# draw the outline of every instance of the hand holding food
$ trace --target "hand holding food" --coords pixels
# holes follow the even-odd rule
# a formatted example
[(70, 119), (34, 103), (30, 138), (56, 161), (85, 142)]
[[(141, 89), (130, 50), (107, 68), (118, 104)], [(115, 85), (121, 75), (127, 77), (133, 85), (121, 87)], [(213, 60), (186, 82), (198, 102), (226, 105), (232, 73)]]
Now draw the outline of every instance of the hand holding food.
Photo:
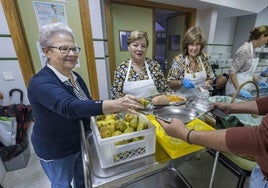
[(142, 105), (145, 107), (150, 104), (150, 101), (144, 98), (141, 98), (140, 100)]
[(124, 96), (124, 97), (117, 99), (117, 102), (119, 102), (119, 106), (121, 106), (121, 110), (136, 109), (143, 109), (143, 107), (140, 102), (140, 100), (136, 97), (132, 95), (127, 94), (127, 95)]

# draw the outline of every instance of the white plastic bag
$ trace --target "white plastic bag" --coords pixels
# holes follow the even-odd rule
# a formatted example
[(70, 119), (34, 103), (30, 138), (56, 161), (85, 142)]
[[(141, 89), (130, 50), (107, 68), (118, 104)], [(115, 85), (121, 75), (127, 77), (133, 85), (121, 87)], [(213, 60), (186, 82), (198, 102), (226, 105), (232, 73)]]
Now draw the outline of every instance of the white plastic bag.
[(14, 117), (0, 117), (0, 139), (1, 143), (5, 146), (15, 145), (16, 143), (16, 139), (17, 125), (16, 118)]

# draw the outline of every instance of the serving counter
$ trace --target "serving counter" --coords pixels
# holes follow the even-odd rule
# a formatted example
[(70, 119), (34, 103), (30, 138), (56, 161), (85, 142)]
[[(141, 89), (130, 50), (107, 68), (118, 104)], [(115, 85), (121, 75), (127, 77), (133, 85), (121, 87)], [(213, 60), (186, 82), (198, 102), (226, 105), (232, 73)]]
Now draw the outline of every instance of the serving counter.
[[(182, 147), (178, 148), (176, 146), (165, 142), (172, 139), (167, 139), (167, 135), (164, 135), (164, 132), (154, 122), (147, 114), (147, 118), (156, 126), (156, 133), (157, 139), (155, 153), (133, 160), (120, 164), (115, 165), (111, 167), (103, 168), (99, 159), (94, 137), (92, 132), (88, 133), (84, 132), (84, 127), (81, 120), (81, 142), (83, 159), (84, 175), (85, 175), (86, 187), (91, 188), (91, 187), (98, 188), (107, 188), (122, 187), (126, 188), (139, 187), (141, 188), (146, 187), (155, 187), (155, 181), (162, 178), (165, 181), (173, 182), (169, 177), (177, 178), (173, 186), (168, 185), (162, 187), (191, 187), (189, 183), (184, 179), (183, 175), (174, 167), (181, 163), (186, 159), (193, 156), (197, 153), (206, 151), (206, 149), (200, 146), (192, 145), (186, 145), (187, 149)], [(199, 119), (204, 119), (203, 115), (210, 110), (203, 107), (207, 105), (207, 100), (201, 99), (192, 101), (188, 100), (185, 105), (181, 105), (177, 108), (189, 108), (197, 110), (196, 121), (190, 120), (195, 123), (193, 124), (200, 125)], [(140, 185), (130, 186), (140, 181), (144, 181)], [(214, 128), (207, 126), (206, 130), (210, 130)], [(149, 181), (153, 182), (153, 185), (147, 185)], [(190, 123), (187, 123), (188, 126), (194, 126)], [(155, 180), (150, 180), (153, 176)], [(198, 130), (200, 128), (193, 127)], [(176, 176), (173, 176), (175, 172)], [(166, 173), (166, 176), (162, 175)], [(185, 146), (186, 143), (182, 144)]]
[[(100, 187), (104, 188), (123, 187), (127, 187), (132, 183), (137, 181), (143, 178), (145, 182), (147, 179), (142, 177), (148, 177), (155, 174), (159, 172), (165, 171), (167, 169), (175, 170), (173, 167), (174, 165), (182, 162), (187, 158), (191, 157), (197, 153), (204, 152), (205, 148), (174, 159), (170, 158), (163, 148), (156, 141), (156, 148), (155, 153), (141, 158), (111, 167), (105, 169), (101, 168), (100, 163), (94, 142), (93, 135), (92, 133), (85, 133), (82, 122), (81, 123), (81, 140), (84, 170), (87, 187)], [(191, 187), (179, 172), (175, 172), (179, 175), (179, 178), (183, 181), (180, 181), (183, 185), (179, 187)], [(168, 182), (173, 180), (167, 179)]]

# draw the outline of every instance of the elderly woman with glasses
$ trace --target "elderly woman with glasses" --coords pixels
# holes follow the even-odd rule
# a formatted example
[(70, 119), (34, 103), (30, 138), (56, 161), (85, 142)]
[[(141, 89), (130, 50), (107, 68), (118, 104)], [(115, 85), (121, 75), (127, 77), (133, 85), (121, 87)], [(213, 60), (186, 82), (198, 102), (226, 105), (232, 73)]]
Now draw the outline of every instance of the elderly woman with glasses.
[(79, 74), (73, 70), (77, 62), (79, 53), (81, 49), (76, 45), (73, 32), (69, 27), (60, 23), (45, 25), (41, 28), (39, 40), (42, 50), (47, 58), (46, 66), (41, 69), (37, 74), (32, 77), (29, 83), (28, 93), (28, 97), (33, 110), (34, 120), (35, 123), (31, 137), (34, 150), (40, 160), (41, 165), (51, 183), (51, 187), (56, 188), (70, 188), (72, 180), (75, 187), (85, 187), (84, 180), (82, 160), (80, 145), (80, 132), (79, 121), (83, 120), (86, 129), (89, 130), (90, 116), (119, 112), (130, 108), (139, 109), (143, 108), (139, 101), (136, 97), (129, 95), (123, 97), (116, 100), (94, 100), (92, 99), (85, 83)]
[(123, 62), (116, 68), (114, 75), (114, 79), (113, 84), (111, 90), (113, 98), (118, 98), (123, 96), (127, 94), (131, 94), (143, 98), (149, 97), (166, 91), (168, 87), (166, 81), (164, 74), (158, 62), (153, 60), (146, 57), (146, 53), (148, 48), (149, 42), (148, 37), (146, 32), (138, 31), (133, 31), (130, 35), (127, 42), (130, 55), (130, 59)]

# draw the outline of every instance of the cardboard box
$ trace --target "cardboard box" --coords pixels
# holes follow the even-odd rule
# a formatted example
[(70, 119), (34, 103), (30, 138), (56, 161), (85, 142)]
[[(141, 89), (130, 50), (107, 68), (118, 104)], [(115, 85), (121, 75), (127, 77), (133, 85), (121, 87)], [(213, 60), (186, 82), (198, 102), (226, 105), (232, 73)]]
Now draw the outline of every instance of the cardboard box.
[(25, 168), (28, 164), (30, 157), (30, 148), (28, 144), (27, 147), (22, 153), (21, 153), (14, 158), (8, 161), (4, 162), (4, 165), (7, 171), (11, 171), (23, 168)]

